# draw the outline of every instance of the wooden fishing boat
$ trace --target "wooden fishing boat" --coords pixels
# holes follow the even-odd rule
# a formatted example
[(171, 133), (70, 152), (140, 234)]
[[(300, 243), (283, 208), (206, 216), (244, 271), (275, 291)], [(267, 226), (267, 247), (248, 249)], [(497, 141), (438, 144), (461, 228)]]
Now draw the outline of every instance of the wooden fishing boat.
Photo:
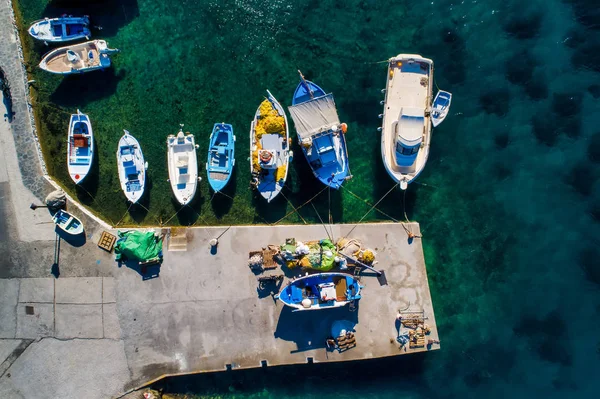
[(295, 91), (292, 101), (292, 105), (289, 110), (294, 122), (300, 146), (316, 177), (324, 184), (336, 189), (340, 188), (342, 184), (350, 176), (345, 135), (348, 126), (344, 123), (340, 123), (334, 99), (332, 94), (327, 94), (324, 90), (314, 83), (305, 79), (299, 70), (300, 82)]
[(57, 18), (45, 18), (34, 22), (30, 27), (28, 31), (33, 38), (41, 41), (54, 43), (85, 39), (89, 40), (91, 33), (88, 27), (89, 23), (89, 19), (86, 15), (82, 17), (65, 16)]
[(138, 140), (133, 137), (126, 129), (119, 142), (118, 149), (116, 154), (118, 170), (121, 187), (128, 200), (135, 204), (143, 195), (145, 187), (145, 183), (146, 171), (148, 164), (144, 162), (143, 154), (140, 146)]
[(399, 184), (401, 189), (405, 190), (410, 182), (415, 180), (424, 168), (429, 154), (431, 135), (431, 123), (430, 112), (433, 78), (433, 61), (414, 54), (401, 54), (389, 60), (384, 104), (383, 123), (381, 130), (381, 147), (383, 162), (388, 174)]
[(341, 307), (361, 298), (360, 294), (362, 287), (359, 283), (352, 275), (342, 273), (331, 272), (327, 273), (321, 273), (304, 276), (290, 282), (275, 298), (280, 300), (286, 305), (296, 309), (296, 311), (307, 310), (317, 310)]
[(258, 108), (251, 124), (250, 133), (250, 147), (251, 151), (250, 168), (252, 176), (251, 185), (270, 203), (280, 192), (286, 182), (289, 166), (289, 161), (292, 155), (288, 140), (289, 134), (287, 118), (284, 109), (267, 89), (267, 97)]
[(196, 150), (198, 146), (195, 144), (195, 140), (192, 134), (183, 132), (183, 124), (180, 129), (177, 135), (169, 135), (167, 139), (168, 152), (167, 154), (168, 162), (169, 180), (175, 197), (181, 205), (188, 205), (193, 198), (196, 192), (197, 184), (200, 179), (198, 176), (198, 170)]
[(452, 95), (450, 92), (439, 90), (437, 93), (433, 102), (431, 113), (431, 122), (433, 127), (436, 127), (443, 122), (447, 115), (449, 111), (451, 105)]
[(58, 210), (53, 216), (53, 222), (57, 225), (59, 229), (70, 235), (75, 236), (83, 233), (84, 230), (82, 222), (77, 218), (69, 213), (63, 210)]
[(80, 184), (89, 173), (93, 161), (94, 147), (93, 132), (91, 123), (88, 115), (84, 114), (77, 110), (77, 114), (72, 114), (70, 119), (67, 146), (67, 162), (69, 174), (75, 184)]
[(230, 124), (220, 123), (216, 123), (210, 136), (210, 143), (208, 151), (208, 159), (206, 166), (209, 184), (215, 192), (221, 191), (230, 180), (235, 162), (235, 144), (236, 138), (233, 132), (233, 128)]
[(44, 56), (39, 65), (41, 69), (52, 73), (65, 75), (89, 72), (108, 68), (111, 64), (110, 55), (120, 50), (108, 48), (106, 40), (94, 40), (83, 43), (63, 47), (52, 50)]

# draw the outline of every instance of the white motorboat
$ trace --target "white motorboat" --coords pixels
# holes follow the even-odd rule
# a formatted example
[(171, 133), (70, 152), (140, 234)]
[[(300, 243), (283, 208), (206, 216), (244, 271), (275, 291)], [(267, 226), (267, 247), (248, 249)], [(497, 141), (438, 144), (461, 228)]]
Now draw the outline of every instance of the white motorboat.
[(401, 54), (389, 60), (384, 104), (383, 121), (381, 129), (381, 147), (383, 162), (388, 173), (400, 186), (404, 190), (421, 172), (425, 166), (429, 154), (431, 133), (430, 107), (432, 94), (433, 74), (433, 61), (414, 54)]
[(127, 199), (133, 203), (137, 203), (144, 193), (146, 172), (148, 164), (144, 162), (143, 154), (140, 146), (138, 140), (133, 137), (126, 129), (119, 142), (118, 149), (116, 154), (119, 177), (122, 189)]
[(39, 65), (41, 69), (52, 73), (65, 75), (83, 73), (108, 68), (111, 64), (110, 55), (120, 50), (108, 48), (107, 42), (103, 40), (94, 40), (83, 43), (63, 47), (52, 50), (44, 56)]
[(68, 234), (75, 236), (81, 234), (84, 230), (82, 222), (77, 218), (69, 213), (63, 210), (58, 210), (53, 216), (53, 220), (56, 225), (63, 231)]
[(169, 179), (174, 194), (178, 202), (182, 205), (188, 205), (196, 193), (197, 185), (200, 180), (198, 176), (198, 167), (196, 150), (198, 147), (192, 134), (183, 132), (183, 124), (177, 135), (169, 135), (167, 139), (168, 151), (168, 163)]
[(437, 127), (438, 125), (442, 123), (448, 114), (450, 107), (452, 98), (452, 94), (450, 92), (439, 90), (437, 93), (433, 102), (431, 113), (431, 122), (433, 127)]
[(86, 16), (81, 17), (65, 16), (58, 18), (44, 18), (33, 23), (28, 30), (29, 34), (35, 39), (47, 42), (65, 42), (82, 39), (90, 40), (91, 34), (89, 27), (89, 18)]
[(252, 177), (251, 184), (269, 203), (279, 194), (285, 183), (287, 177), (289, 160), (292, 155), (289, 144), (289, 131), (287, 119), (284, 109), (267, 89), (268, 97), (261, 104), (254, 115), (250, 131), (250, 147), (251, 151), (250, 166)]
[(85, 178), (89, 172), (93, 161), (94, 147), (93, 132), (90, 120), (88, 115), (84, 114), (77, 110), (77, 114), (72, 114), (70, 119), (67, 146), (67, 162), (69, 174), (75, 184), (80, 184)]

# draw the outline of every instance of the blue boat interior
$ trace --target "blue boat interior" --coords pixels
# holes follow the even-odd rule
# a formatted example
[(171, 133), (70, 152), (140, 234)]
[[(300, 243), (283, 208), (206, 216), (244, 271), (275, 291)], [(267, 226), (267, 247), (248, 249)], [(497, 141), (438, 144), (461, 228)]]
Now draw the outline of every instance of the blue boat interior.
[(208, 155), (207, 170), (209, 182), (214, 191), (220, 191), (229, 182), (235, 161), (234, 156), (234, 138), (232, 125), (219, 123), (214, 125)]
[(70, 143), (69, 163), (73, 165), (87, 165), (91, 163), (92, 154), (91, 151), (91, 138), (89, 135), (88, 124), (78, 121), (73, 124), (73, 135), (71, 136)]
[(358, 283), (352, 277), (348, 276), (320, 274), (316, 274), (305, 278), (299, 279), (286, 287), (279, 296), (284, 302), (292, 304), (301, 304), (303, 300), (308, 299), (312, 300), (312, 305), (318, 305), (322, 306), (333, 305), (334, 302), (342, 302), (349, 301), (360, 298)]
[(326, 94), (324, 90), (320, 87), (311, 81), (306, 80), (300, 82), (295, 91), (293, 96), (292, 103), (293, 105), (302, 103), (307, 101), (313, 98), (322, 96)]

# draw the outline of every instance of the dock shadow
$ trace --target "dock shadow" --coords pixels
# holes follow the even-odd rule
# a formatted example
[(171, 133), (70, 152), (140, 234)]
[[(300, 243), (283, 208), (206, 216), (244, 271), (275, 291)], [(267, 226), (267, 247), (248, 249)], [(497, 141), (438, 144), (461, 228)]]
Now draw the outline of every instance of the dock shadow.
[(330, 335), (333, 322), (340, 320), (348, 320), (358, 325), (358, 311), (350, 311), (349, 306), (339, 308), (318, 310), (314, 311), (303, 311), (293, 312), (292, 307), (284, 306), (280, 314), (276, 330), (274, 334), (275, 338), (295, 342), (297, 346), (297, 350), (293, 351), (294, 353), (326, 347), (326, 340)]
[(75, 235), (71, 235), (65, 232), (56, 225), (55, 231), (62, 241), (64, 241), (74, 247), (79, 247), (83, 246), (86, 242), (86, 235), (84, 230), (81, 234)]
[(118, 83), (123, 77), (123, 73), (117, 74), (114, 68), (109, 68), (102, 71), (97, 71), (93, 73), (70, 75), (64, 77), (56, 89), (50, 96), (50, 101), (55, 104), (61, 107), (74, 107), (85, 108), (86, 105), (94, 101), (111, 96), (115, 93)]

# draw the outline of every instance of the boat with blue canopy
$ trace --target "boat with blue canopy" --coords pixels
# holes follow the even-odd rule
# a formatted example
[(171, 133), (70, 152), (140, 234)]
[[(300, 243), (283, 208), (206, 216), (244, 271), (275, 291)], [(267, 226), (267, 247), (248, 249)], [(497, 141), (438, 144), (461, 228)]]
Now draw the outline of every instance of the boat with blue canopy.
[(89, 18), (86, 16), (81, 17), (67, 16), (63, 16), (58, 18), (45, 18), (34, 22), (30, 27), (28, 31), (31, 36), (35, 39), (47, 42), (57, 43), (83, 39), (88, 39), (92, 36), (89, 27)]
[(208, 152), (208, 159), (206, 166), (209, 184), (215, 192), (221, 191), (227, 184), (230, 180), (235, 162), (235, 144), (236, 138), (234, 134), (232, 125), (223, 123), (216, 123), (213, 128), (210, 138), (210, 144)]
[(351, 177), (349, 169), (345, 134), (347, 130), (347, 125), (339, 120), (333, 94), (327, 94), (323, 89), (313, 82), (306, 80), (299, 70), (300, 82), (294, 93), (292, 104), (289, 110), (294, 122), (300, 146), (315, 175), (322, 183), (338, 190), (345, 180)]
[(84, 228), (82, 222), (78, 218), (71, 214), (63, 210), (58, 210), (53, 216), (52, 218), (57, 227), (61, 230), (70, 235), (74, 236), (84, 233)]
[(290, 282), (275, 298), (280, 300), (286, 305), (296, 309), (295, 311), (308, 310), (318, 310), (322, 309), (343, 307), (351, 302), (361, 298), (360, 292), (363, 287), (358, 282), (352, 275), (336, 272), (331, 272), (327, 273), (321, 273), (304, 276)]

